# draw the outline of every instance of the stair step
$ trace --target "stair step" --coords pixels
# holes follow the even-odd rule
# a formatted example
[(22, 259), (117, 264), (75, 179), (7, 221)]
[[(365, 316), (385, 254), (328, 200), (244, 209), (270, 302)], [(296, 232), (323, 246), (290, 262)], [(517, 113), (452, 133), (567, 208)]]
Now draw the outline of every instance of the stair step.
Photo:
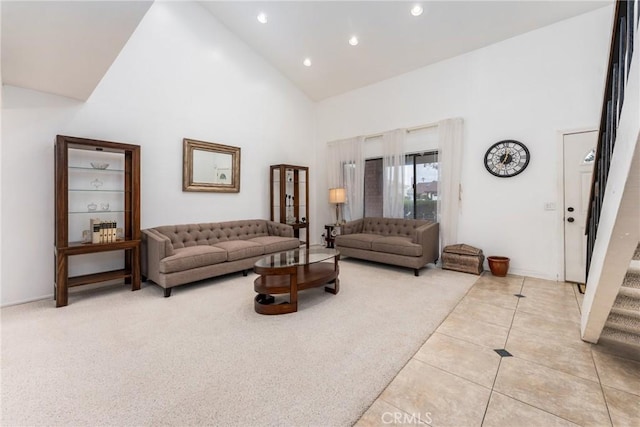
[(622, 284), (623, 287), (633, 288), (640, 289), (640, 270), (633, 269), (630, 267), (626, 274)]
[(628, 287), (621, 287), (619, 292), (614, 302), (614, 307), (623, 309), (632, 310), (640, 310), (640, 287), (639, 289)]
[(594, 347), (601, 351), (625, 358), (634, 360), (640, 362), (640, 344), (633, 344), (634, 340), (633, 338), (629, 339), (622, 338), (623, 342), (616, 338), (611, 338), (605, 335), (602, 335)]
[(622, 343), (628, 345), (637, 346), (640, 350), (640, 335), (636, 333), (633, 333), (616, 329), (606, 326), (603, 330), (599, 340), (599, 344), (601, 341), (608, 342), (613, 342)]
[(640, 311), (636, 310), (628, 310), (617, 308), (613, 308), (606, 321), (605, 326), (614, 329), (631, 333), (640, 334)]

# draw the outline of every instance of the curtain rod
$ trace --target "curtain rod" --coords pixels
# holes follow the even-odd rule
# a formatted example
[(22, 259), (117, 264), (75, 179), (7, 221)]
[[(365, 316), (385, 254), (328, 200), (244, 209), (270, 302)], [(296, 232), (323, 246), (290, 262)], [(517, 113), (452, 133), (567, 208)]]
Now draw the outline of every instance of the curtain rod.
[[(435, 123), (431, 123), (408, 128), (406, 130), (407, 133), (430, 128), (438, 126), (439, 122), (433, 122)], [(382, 137), (385, 132), (381, 132), (381, 133), (366, 135), (362, 138), (365, 140), (377, 138)], [(340, 141), (343, 139), (339, 139), (337, 140), (330, 141), (327, 143), (331, 143), (335, 142)]]
[[(416, 127), (407, 128), (406, 131), (408, 133), (416, 131), (430, 128), (439, 126), (438, 125), (437, 121), (436, 123), (432, 123), (423, 125), (415, 126)], [(381, 132), (383, 133), (379, 133), (367, 135), (364, 136), (364, 140), (373, 139), (377, 138), (382, 137), (385, 132)]]

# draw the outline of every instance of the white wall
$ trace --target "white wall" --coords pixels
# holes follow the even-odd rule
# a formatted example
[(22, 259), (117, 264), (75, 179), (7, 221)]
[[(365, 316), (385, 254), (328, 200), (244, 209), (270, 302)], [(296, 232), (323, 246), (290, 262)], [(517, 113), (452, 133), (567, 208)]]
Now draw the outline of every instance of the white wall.
[[(156, 1), (87, 103), (8, 86), (3, 86), (2, 113), (2, 240), (1, 304), (5, 305), (52, 296), (54, 271), (52, 246), (54, 230), (53, 169), (54, 136), (60, 134), (138, 144), (142, 147), (141, 203), (143, 228), (165, 224), (269, 217), (269, 164), (281, 163), (314, 166), (308, 152), (313, 146), (315, 105), (286, 79), (225, 28), (197, 3)], [(182, 141), (184, 137), (241, 147), (241, 193), (182, 193)]]
[[(545, 202), (554, 202), (561, 207), (557, 186), (558, 173), (557, 132), (566, 129), (597, 127), (603, 93), (604, 69), (607, 60), (612, 6), (594, 11), (389, 80), (320, 102), (318, 108), (317, 158), (321, 165), (324, 161), (326, 141), (430, 123), (452, 117), (463, 117), (465, 124), (462, 183), (463, 193), (458, 235), (460, 242), (483, 248), (485, 254), (510, 256), (512, 273), (557, 280), (561, 237), (557, 234), (560, 219), (557, 212), (544, 210)], [(516, 139), (527, 145), (531, 153), (531, 163), (521, 175), (507, 179), (493, 177), (484, 169), (483, 156), (490, 145), (502, 139)], [(316, 192), (321, 195), (326, 187), (326, 171), (318, 167)], [(320, 212), (328, 221), (332, 212), (329, 206)]]

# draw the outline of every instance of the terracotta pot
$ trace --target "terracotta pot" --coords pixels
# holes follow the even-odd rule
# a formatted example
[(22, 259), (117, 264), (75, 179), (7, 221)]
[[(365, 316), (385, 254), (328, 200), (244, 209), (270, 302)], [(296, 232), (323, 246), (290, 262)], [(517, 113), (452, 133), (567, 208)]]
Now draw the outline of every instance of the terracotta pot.
[(489, 256), (487, 259), (492, 275), (499, 277), (503, 277), (507, 275), (509, 267), (510, 258), (501, 256)]

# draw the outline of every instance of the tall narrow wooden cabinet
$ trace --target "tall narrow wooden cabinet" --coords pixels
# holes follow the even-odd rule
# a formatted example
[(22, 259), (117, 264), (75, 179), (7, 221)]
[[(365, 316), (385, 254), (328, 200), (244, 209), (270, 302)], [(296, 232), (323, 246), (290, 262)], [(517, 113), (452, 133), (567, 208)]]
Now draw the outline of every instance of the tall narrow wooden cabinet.
[[(57, 307), (66, 306), (68, 302), (68, 287), (121, 279), (135, 290), (140, 289), (140, 147), (136, 145), (58, 135), (55, 144), (55, 240), (54, 244), (55, 276), (54, 293)], [(90, 272), (97, 268), (82, 264), (78, 270), (91, 273), (69, 277), (69, 258), (77, 255), (98, 254), (113, 251), (124, 251), (123, 268), (107, 271)]]
[(294, 229), (294, 235), (301, 240), (301, 243), (309, 247), (309, 172), (308, 167), (281, 164), (270, 166), (270, 220), (291, 225)]

